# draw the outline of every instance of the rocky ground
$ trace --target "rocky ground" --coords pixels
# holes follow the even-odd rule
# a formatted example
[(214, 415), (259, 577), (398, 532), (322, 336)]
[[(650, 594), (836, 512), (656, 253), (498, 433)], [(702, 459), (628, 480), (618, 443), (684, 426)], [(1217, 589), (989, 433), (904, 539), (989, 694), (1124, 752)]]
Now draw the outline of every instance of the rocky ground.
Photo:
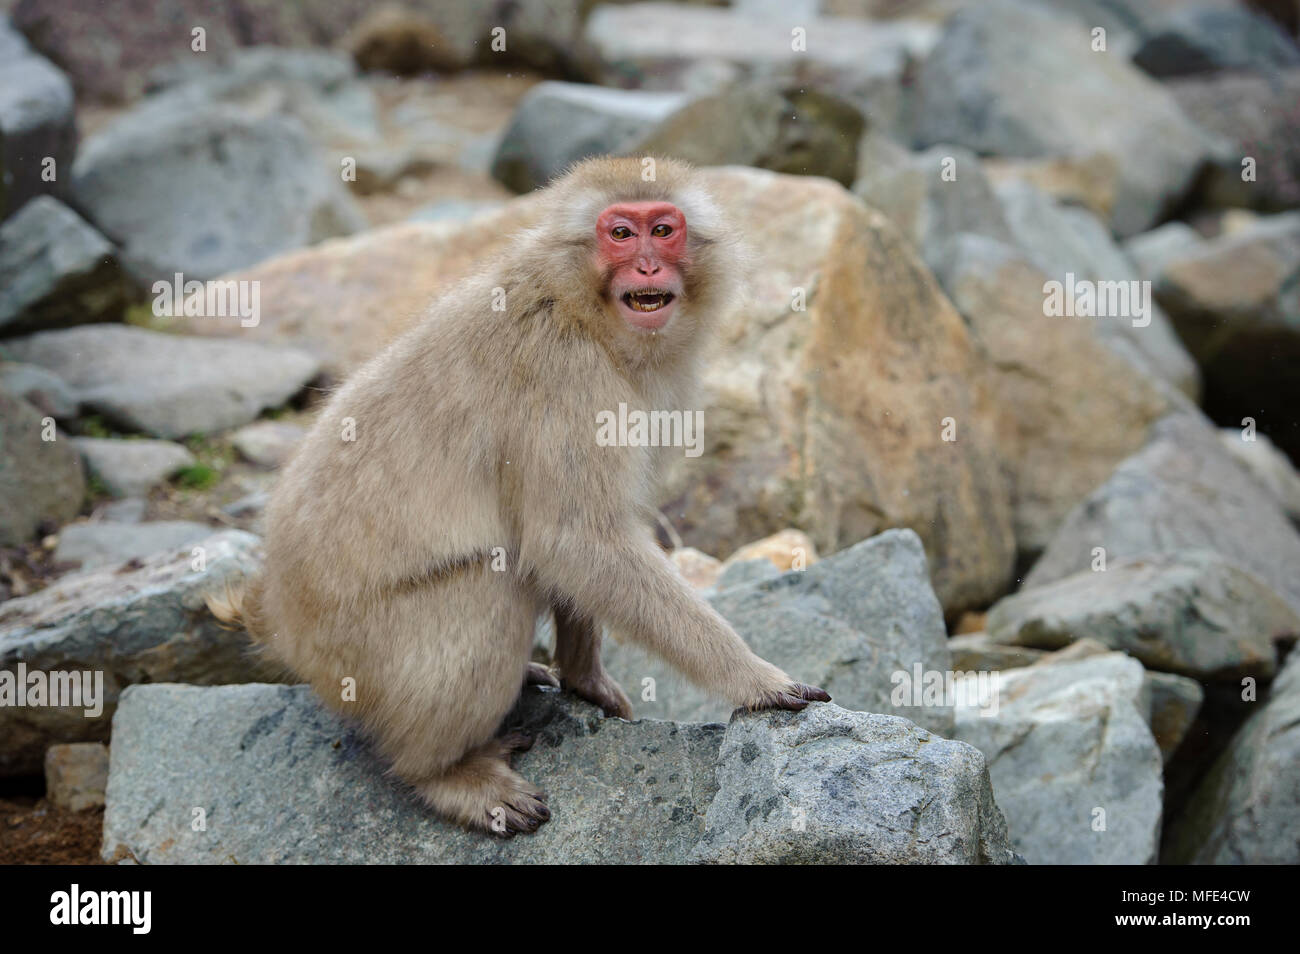
[[(411, 3), (399, 8), (306, 0), (215, 14), (196, 0), (168, 0), (116, 16), (71, 0), (9, 0), (0, 36), (0, 862), (563, 861), (574, 862), (1299, 863), (1300, 628), (1300, 54), (1294, 5), (1213, 0), (803, 0), (797, 3)], [(217, 627), (201, 597), (260, 563), (259, 512), (324, 395), (537, 214), (530, 193), (579, 157), (601, 153), (689, 158), (761, 263), (704, 374), (706, 452), (670, 472), (660, 501), (673, 561), (760, 654), (835, 697), (800, 714), (736, 715), (612, 632), (604, 662), (632, 696), (639, 721), (613, 720), (561, 693), (530, 688), (511, 718), (540, 736), (523, 769), (550, 793), (554, 819), (536, 836), (500, 843), (435, 822), (379, 766), (362, 739), (250, 656), (244, 636)], [(154, 284), (176, 276), (258, 289), (257, 317), (159, 314)], [(76, 671), (102, 678), (103, 708), (14, 703), (14, 681)], [(540, 623), (534, 656), (549, 660), (550, 624)]]

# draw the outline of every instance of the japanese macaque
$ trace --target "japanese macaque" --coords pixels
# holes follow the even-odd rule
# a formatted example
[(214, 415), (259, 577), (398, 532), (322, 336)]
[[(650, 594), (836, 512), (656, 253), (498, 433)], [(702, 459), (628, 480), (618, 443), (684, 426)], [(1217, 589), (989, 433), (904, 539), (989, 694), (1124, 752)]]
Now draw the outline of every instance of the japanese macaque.
[(644, 181), (639, 159), (599, 159), (582, 162), (543, 193), (541, 210), (482, 271), (435, 302), (423, 320), (360, 370), (333, 396), (279, 481), (266, 512), (266, 560), (262, 575), (209, 604), (220, 619), (242, 623), (272, 656), (311, 684), (327, 705), (358, 718), (396, 771), (435, 810), (457, 822), (506, 835), (536, 830), (550, 815), (543, 792), (512, 770), (507, 757), (530, 744), (520, 733), (498, 734), (525, 683), (556, 681), (550, 670), (529, 662), (536, 619), (550, 609), (556, 616), (556, 669), (564, 687), (616, 716), (631, 717), (629, 699), (600, 663), (601, 624), (615, 628), (738, 707), (798, 709), (829, 698), (755, 655), (721, 616), (685, 582), (656, 543), (650, 528), (657, 448), (603, 446), (595, 439), (599, 411), (686, 408), (708, 326), (735, 304), (742, 284), (736, 241), (687, 166), (659, 159), (653, 181)]

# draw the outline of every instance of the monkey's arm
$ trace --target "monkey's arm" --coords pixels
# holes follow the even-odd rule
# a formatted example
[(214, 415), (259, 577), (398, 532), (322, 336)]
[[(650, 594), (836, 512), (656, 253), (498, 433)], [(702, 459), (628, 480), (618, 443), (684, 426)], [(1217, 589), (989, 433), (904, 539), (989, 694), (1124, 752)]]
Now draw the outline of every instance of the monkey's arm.
[(823, 690), (798, 684), (783, 672), (754, 654), (728, 623), (683, 580), (646, 530), (627, 523), (618, 532), (607, 522), (605, 532), (598, 531), (589, 509), (576, 521), (534, 522), (524, 541), (522, 558), (538, 580), (560, 598), (571, 600), (581, 614), (606, 622), (666, 660), (694, 682), (738, 705), (753, 709), (772, 708), (803, 709), (809, 701), (827, 701), (830, 697)]

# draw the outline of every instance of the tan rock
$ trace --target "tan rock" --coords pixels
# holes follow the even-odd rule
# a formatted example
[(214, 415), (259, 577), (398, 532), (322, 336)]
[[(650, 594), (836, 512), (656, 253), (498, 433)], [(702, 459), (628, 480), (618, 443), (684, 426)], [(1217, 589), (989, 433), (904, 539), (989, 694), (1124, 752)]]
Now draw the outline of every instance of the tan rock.
[(669, 554), (669, 559), (692, 586), (698, 589), (706, 589), (714, 585), (722, 570), (722, 563), (715, 558), (692, 547), (682, 547), (674, 550)]
[(779, 570), (783, 572), (794, 568), (803, 569), (815, 562), (818, 558), (815, 545), (808, 535), (797, 529), (786, 529), (763, 539), (746, 545), (737, 550), (722, 564), (722, 568), (738, 563), (758, 559), (767, 559)]
[(1085, 207), (1104, 220), (1110, 220), (1119, 186), (1119, 168), (1114, 156), (1103, 153), (1089, 156), (1063, 156), (1031, 159), (1013, 158), (986, 158), (983, 163), (986, 175), (996, 184), (1011, 179), (1027, 181), (1062, 202)]
[(1132, 363), (1141, 356), (1126, 357), (1097, 333), (1096, 322), (1116, 319), (1049, 317), (1044, 312), (1045, 274), (1018, 256), (998, 256), (990, 246), (963, 245), (968, 260), (950, 271), (948, 289), (990, 357), (990, 386), (998, 405), (997, 439), (1012, 486), (1015, 537), (1025, 554), (1041, 552), (1072, 507), (1108, 478), (1117, 465), (1144, 445), (1152, 425), (1179, 397), (1154, 374), (1136, 374)]
[[(705, 455), (680, 462), (667, 477), (665, 508), (687, 544), (718, 555), (786, 527), (800, 526), (824, 555), (892, 527), (911, 527), (923, 538), (939, 598), (950, 611), (988, 603), (1003, 591), (1012, 571), (1013, 547), (1007, 486), (991, 447), (992, 405), (982, 383), (986, 364), (972, 343), (965, 324), (892, 224), (830, 181), (740, 168), (704, 169), (706, 182), (753, 246), (754, 271), (746, 304), (720, 322), (719, 346), (704, 373)], [(218, 319), (180, 321), (186, 331), (294, 343), (342, 374), (370, 356), (419, 315), (438, 291), (471, 272), (536, 212), (536, 198), (524, 196), (469, 222), (398, 225), (292, 253), (228, 277), (261, 281), (262, 321), (255, 329)], [(957, 423), (958, 440), (943, 440), (946, 417)]]
[(46, 750), (44, 767), (47, 799), (57, 807), (72, 811), (80, 811), (104, 805), (109, 765), (109, 749), (100, 742), (54, 744)]

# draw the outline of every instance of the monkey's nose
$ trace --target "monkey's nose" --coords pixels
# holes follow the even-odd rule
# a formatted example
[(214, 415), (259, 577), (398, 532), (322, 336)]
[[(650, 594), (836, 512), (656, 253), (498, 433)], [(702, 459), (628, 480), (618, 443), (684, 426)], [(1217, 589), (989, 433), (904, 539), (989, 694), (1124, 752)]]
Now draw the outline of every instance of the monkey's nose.
[(661, 270), (661, 266), (654, 261), (644, 260), (637, 265), (637, 271), (642, 274), (649, 276), (657, 274)]

